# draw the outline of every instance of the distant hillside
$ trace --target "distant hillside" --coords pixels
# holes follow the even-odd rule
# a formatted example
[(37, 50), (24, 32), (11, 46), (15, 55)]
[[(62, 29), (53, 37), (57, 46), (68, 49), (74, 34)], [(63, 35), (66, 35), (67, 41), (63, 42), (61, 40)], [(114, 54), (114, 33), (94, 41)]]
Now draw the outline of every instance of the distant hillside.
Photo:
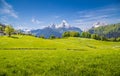
[(108, 38), (115, 38), (120, 37), (120, 23), (116, 24), (113, 24), (105, 26), (101, 26), (96, 28), (92, 28), (87, 31), (90, 32), (92, 34), (96, 33), (97, 34), (101, 36), (104, 36)]
[(52, 29), (48, 27), (47, 27), (43, 29), (31, 30), (31, 33), (37, 36), (45, 35), (44, 36), (45, 38), (49, 38), (52, 34), (53, 35), (57, 37), (61, 37), (61, 33), (57, 32), (57, 31)]

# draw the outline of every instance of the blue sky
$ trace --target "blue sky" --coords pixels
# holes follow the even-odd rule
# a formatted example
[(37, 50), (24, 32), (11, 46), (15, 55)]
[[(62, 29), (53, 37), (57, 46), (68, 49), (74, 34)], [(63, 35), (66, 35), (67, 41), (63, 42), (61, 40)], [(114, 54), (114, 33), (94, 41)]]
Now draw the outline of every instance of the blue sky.
[(62, 20), (66, 20), (71, 26), (76, 26), (82, 29), (87, 29), (91, 27), (96, 22), (103, 22), (109, 24), (115, 23), (119, 23), (120, 21), (120, 13), (119, 15), (120, 9), (120, 0), (0, 0), (0, 23), (9, 24), (10, 24), (14, 27), (18, 29), (37, 29), (42, 28), (46, 26), (48, 26), (54, 23), (55, 24), (60, 24)]

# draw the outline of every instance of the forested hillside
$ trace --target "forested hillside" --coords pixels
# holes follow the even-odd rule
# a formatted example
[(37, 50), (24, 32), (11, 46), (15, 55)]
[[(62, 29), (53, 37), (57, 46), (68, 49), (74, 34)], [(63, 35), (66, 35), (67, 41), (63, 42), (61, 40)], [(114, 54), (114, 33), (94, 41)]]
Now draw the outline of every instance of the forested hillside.
[(92, 28), (88, 31), (92, 34), (97, 34), (101, 36), (103, 36), (109, 38), (115, 38), (120, 37), (120, 23), (116, 24), (113, 24), (105, 26), (101, 26), (96, 28)]

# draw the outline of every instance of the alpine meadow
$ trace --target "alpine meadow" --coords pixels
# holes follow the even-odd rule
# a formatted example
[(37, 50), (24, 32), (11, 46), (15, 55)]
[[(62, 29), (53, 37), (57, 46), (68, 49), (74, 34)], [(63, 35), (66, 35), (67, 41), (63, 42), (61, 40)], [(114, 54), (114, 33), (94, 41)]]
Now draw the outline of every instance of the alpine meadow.
[[(29, 36), (14, 36), (17, 38), (1, 37), (0, 38), (0, 43), (1, 49), (4, 49), (0, 51), (0, 75), (3, 76), (48, 76), (119, 76), (120, 74), (119, 69), (120, 71), (120, 42), (113, 42), (99, 41), (91, 39), (81, 38), (71, 38), (73, 37), (62, 39), (53, 39), (55, 40), (48, 39), (44, 40), (46, 39), (37, 38)], [(27, 48), (25, 49), (17, 50), (15, 49), (13, 50), (9, 49), (14, 47), (15, 48)], [(6, 50), (5, 51), (5, 48), (10, 48)], [(29, 50), (26, 49), (29, 47)], [(38, 48), (38, 50), (34, 49), (37, 48)]]
[(120, 9), (120, 0), (99, 0), (101, 1), (93, 0), (0, 0), (0, 76), (120, 76), (120, 13), (119, 15)]

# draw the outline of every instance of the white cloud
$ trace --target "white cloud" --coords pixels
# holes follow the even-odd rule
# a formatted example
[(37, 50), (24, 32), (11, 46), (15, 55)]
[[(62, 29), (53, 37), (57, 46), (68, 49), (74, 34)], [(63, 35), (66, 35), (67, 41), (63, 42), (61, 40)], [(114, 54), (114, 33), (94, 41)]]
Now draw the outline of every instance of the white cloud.
[(120, 8), (116, 6), (106, 6), (108, 7), (104, 7), (95, 9), (86, 10), (80, 11), (78, 12), (79, 18), (86, 19), (86, 18), (89, 19), (93, 19), (93, 17), (96, 18), (94, 17), (99, 18), (105, 18), (110, 17), (114, 15), (114, 16), (120, 12)]
[(6, 23), (8, 19), (6, 16), (2, 16), (1, 18), (0, 16), (0, 21), (4, 23)]
[(74, 25), (82, 29), (82, 30), (86, 30), (92, 27), (94, 23), (99, 22), (110, 24), (117, 23), (119, 22), (120, 16), (118, 12), (120, 12), (120, 10), (117, 8), (101, 8), (103, 9), (99, 9), (93, 10), (94, 9), (90, 10), (81, 11), (77, 14), (77, 18), (74, 20), (73, 21), (73, 25)]
[(61, 17), (59, 16), (53, 16), (57, 19)]
[(11, 16), (15, 18), (18, 18), (18, 16), (14, 10), (12, 6), (13, 5), (8, 4), (5, 0), (0, 0), (1, 7), (0, 8), (0, 14), (7, 15)]
[[(85, 10), (77, 12), (79, 14), (86, 15), (87, 14), (92, 15), (96, 14), (100, 14), (104, 13), (102, 14), (113, 13), (120, 10), (120, 8), (116, 6), (108, 6), (106, 7), (105, 7), (94, 9)], [(101, 13), (101, 12), (102, 12), (102, 13)]]
[(102, 22), (110, 24), (113, 23), (118, 23), (120, 18), (119, 11), (120, 13), (120, 8), (116, 6), (110, 6), (108, 7), (104, 7), (95, 9), (85, 10), (77, 12), (78, 14), (77, 13), (77, 18), (73, 21), (74, 23), (74, 25), (84, 28), (89, 28), (96, 22)]
[(43, 23), (43, 22), (34, 18), (32, 18), (31, 22), (35, 24), (39, 24)]

